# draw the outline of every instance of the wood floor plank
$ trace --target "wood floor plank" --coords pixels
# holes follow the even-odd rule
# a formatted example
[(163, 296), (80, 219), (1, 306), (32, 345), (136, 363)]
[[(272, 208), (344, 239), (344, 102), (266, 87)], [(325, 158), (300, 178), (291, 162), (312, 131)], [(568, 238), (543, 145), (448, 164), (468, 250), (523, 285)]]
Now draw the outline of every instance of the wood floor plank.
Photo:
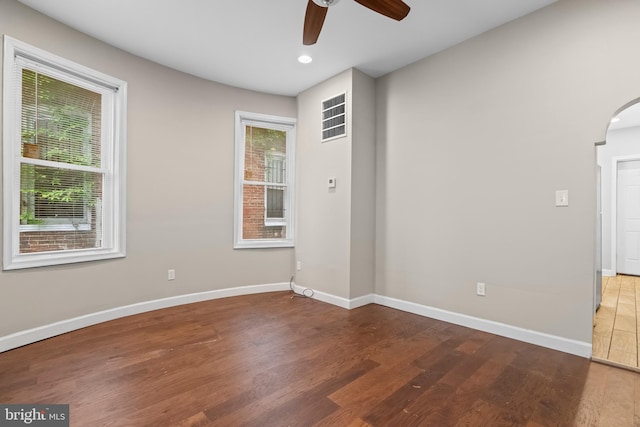
[(455, 392), (455, 388), (442, 382), (437, 382), (416, 398), (415, 401), (410, 402), (403, 410), (398, 412), (388, 423), (381, 425), (393, 425), (410, 427), (424, 425), (445, 425), (433, 420), (427, 421), (427, 417), (432, 417), (440, 411), (447, 403), (450, 398)]
[(636, 311), (635, 294), (630, 296), (625, 296), (621, 295), (619, 298), (618, 303), (617, 313), (620, 314), (635, 317)]
[(629, 331), (614, 329), (612, 336), (611, 343), (611, 349), (633, 354), (636, 354), (637, 350), (637, 336), (635, 331)]
[(596, 324), (593, 329), (593, 334), (603, 336), (607, 336), (611, 337), (614, 328), (613, 328), (615, 316), (614, 314), (607, 316), (609, 317), (603, 317), (606, 315), (603, 313), (602, 317), (596, 317)]
[(635, 315), (625, 315), (617, 313), (615, 319), (614, 330), (618, 330), (630, 332), (636, 333), (636, 319)]
[(488, 360), (456, 389), (455, 393), (449, 397), (446, 404), (427, 416), (424, 421), (424, 425), (454, 425), (470, 411), (473, 410), (474, 403), (478, 401), (482, 395), (486, 394), (488, 390), (492, 388), (496, 380), (500, 376), (505, 366), (509, 363), (500, 363), (493, 360)]
[(637, 366), (637, 356), (635, 353), (631, 353), (625, 352), (611, 347), (607, 360), (623, 365), (632, 366)]
[(351, 383), (346, 385), (330, 395), (328, 397), (342, 407), (349, 408), (361, 418), (366, 413), (368, 408), (376, 406), (382, 400), (405, 384), (410, 380), (422, 372), (421, 369), (401, 360), (397, 365), (391, 365), (379, 366)]
[(516, 420), (512, 419), (508, 411), (503, 410), (503, 409), (483, 400), (477, 400), (470, 409), (470, 410), (461, 417), (455, 425), (457, 427), (489, 426), (496, 427), (512, 427), (518, 425)]
[(350, 408), (344, 408), (342, 407), (331, 414), (314, 424), (314, 427), (333, 427), (337, 426), (358, 427), (371, 427), (371, 425), (362, 420), (356, 413), (356, 411)]
[[(335, 412), (339, 406), (326, 397), (337, 390), (354, 381), (379, 365), (372, 361), (364, 361), (338, 373), (311, 387), (306, 387), (302, 390), (291, 390), (287, 393), (279, 394), (277, 399), (267, 395), (264, 399), (255, 402), (250, 395), (245, 404), (232, 411), (226, 411), (225, 416), (221, 416), (222, 407), (214, 407), (204, 412), (213, 421), (212, 425), (224, 426), (249, 424), (258, 426), (265, 425), (277, 425), (281, 423), (295, 424), (296, 419), (304, 420), (305, 426), (312, 418), (312, 424), (318, 422), (323, 418), (329, 416)], [(317, 401), (321, 403), (320, 407), (312, 409), (308, 406), (315, 406)], [(252, 407), (258, 408), (260, 411), (254, 411), (248, 404)], [(318, 418), (319, 414), (324, 415)], [(313, 405), (308, 404), (313, 401)]]
[(620, 281), (620, 287), (621, 291), (633, 291), (635, 286), (635, 280), (634, 276), (626, 275), (619, 275)]
[(617, 300), (619, 296), (620, 292), (620, 287), (614, 284), (610, 286), (609, 286), (605, 292), (602, 298), (610, 302), (614, 300), (617, 305)]
[(200, 427), (205, 426), (209, 424), (209, 420), (203, 412), (199, 412), (193, 415), (188, 418), (178, 422), (174, 425), (177, 427)]
[(594, 332), (592, 339), (592, 353), (593, 357), (602, 359), (606, 359), (608, 358), (611, 340), (611, 334), (605, 335), (601, 335)]
[(636, 375), (634, 379), (634, 427), (640, 427), (640, 375)]
[[(557, 357), (545, 358), (539, 361), (540, 366), (556, 359), (556, 369), (554, 373), (549, 375), (552, 370), (550, 364), (543, 370), (533, 370), (543, 382), (540, 386), (532, 390), (531, 396), (539, 396), (534, 399), (529, 399), (529, 402), (534, 401), (533, 412), (529, 420), (545, 425), (572, 425), (577, 416), (584, 391), (584, 382), (589, 373), (590, 362), (564, 354)], [(540, 390), (545, 390), (543, 394), (538, 394)]]
[(602, 408), (603, 408), (606, 388), (606, 379), (607, 373), (610, 368), (604, 365), (591, 363), (585, 381), (583, 391), (580, 398), (574, 421), (575, 426), (592, 427), (598, 425)]
[(598, 426), (633, 426), (635, 417), (635, 397), (630, 400), (629, 397), (635, 395), (635, 382), (638, 374), (620, 369), (615, 370), (608, 370), (606, 373), (605, 405), (601, 409)]
[(421, 366), (424, 371), (413, 378), (402, 387), (391, 394), (370, 410), (363, 418), (367, 422), (373, 425), (389, 425), (394, 418), (404, 412), (409, 404), (427, 391), (454, 366), (458, 363), (463, 354), (458, 352), (453, 351), (450, 353), (439, 353), (437, 357), (428, 360), (428, 364), (425, 358), (421, 361)]
[(495, 337), (494, 335), (481, 331), (476, 331), (460, 345), (455, 349), (461, 352), (468, 354), (474, 354), (481, 348)]

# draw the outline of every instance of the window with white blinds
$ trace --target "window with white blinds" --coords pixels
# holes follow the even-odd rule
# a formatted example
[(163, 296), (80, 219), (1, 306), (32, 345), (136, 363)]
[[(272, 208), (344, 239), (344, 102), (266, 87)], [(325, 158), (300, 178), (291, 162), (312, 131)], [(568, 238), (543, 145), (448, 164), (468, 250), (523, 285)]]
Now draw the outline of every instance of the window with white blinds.
[(286, 118), (253, 113), (236, 112), (236, 159), (235, 194), (235, 248), (275, 247), (293, 246), (293, 168), (295, 132), (295, 119)]
[(4, 51), (3, 151), (4, 155), (4, 269), (13, 269), (84, 261), (125, 256), (125, 239), (124, 220), (126, 83), (114, 78), (63, 59), (5, 36)]

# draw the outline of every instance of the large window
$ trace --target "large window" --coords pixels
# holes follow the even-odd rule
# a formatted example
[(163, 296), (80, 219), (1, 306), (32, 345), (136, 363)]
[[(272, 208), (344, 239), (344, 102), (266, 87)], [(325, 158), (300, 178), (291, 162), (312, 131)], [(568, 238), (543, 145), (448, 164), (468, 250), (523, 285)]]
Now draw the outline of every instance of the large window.
[(236, 167), (235, 190), (235, 238), (234, 247), (239, 248), (274, 247), (293, 246), (293, 169), (295, 130), (295, 119), (241, 112), (236, 112)]
[(71, 62), (5, 36), (4, 45), (3, 153), (4, 247), (4, 269), (11, 269), (68, 263), (125, 256), (124, 204), (125, 182), (125, 131), (126, 83)]

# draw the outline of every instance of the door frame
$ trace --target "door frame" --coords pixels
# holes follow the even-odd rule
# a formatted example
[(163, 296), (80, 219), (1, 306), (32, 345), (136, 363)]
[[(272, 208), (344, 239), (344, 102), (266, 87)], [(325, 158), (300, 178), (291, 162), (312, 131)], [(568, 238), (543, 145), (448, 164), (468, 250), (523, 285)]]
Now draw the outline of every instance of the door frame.
[(612, 157), (611, 170), (612, 177), (611, 186), (611, 207), (610, 205), (611, 213), (611, 252), (610, 250), (611, 258), (611, 268), (610, 275), (615, 276), (617, 273), (617, 200), (617, 193), (618, 185), (617, 181), (618, 169), (618, 164), (622, 162), (631, 161), (640, 161), (640, 155), (631, 155), (627, 156)]

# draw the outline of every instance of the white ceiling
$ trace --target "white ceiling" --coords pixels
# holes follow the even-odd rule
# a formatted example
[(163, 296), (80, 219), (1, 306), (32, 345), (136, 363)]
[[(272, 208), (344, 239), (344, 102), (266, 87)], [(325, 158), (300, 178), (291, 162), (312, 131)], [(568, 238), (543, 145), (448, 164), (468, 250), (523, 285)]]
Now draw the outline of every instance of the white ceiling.
[[(292, 96), (351, 67), (355, 67), (374, 77), (380, 76), (552, 3), (557, 0), (405, 0), (411, 7), (411, 12), (403, 21), (397, 22), (369, 10), (352, 0), (343, 0), (330, 8), (317, 44), (309, 47), (302, 45), (302, 32), (307, 0), (19, 0), (20, 2), (85, 33), (131, 53), (196, 76), (234, 86), (270, 93)], [(312, 55), (313, 63), (306, 65), (298, 63), (297, 57), (302, 54)]]

